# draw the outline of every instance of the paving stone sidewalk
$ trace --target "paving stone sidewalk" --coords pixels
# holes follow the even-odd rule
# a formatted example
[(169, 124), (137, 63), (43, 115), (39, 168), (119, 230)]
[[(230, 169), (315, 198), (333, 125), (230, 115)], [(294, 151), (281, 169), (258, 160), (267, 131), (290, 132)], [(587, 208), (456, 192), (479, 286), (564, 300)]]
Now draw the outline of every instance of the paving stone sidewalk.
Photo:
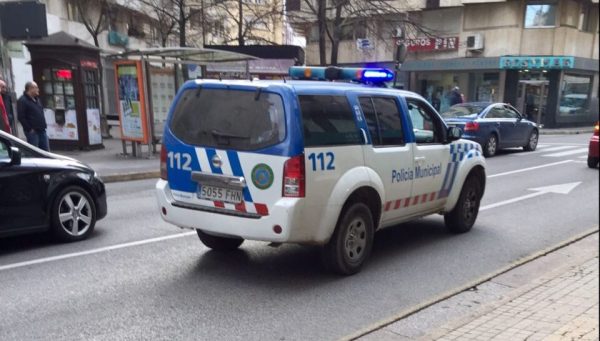
[(460, 291), (450, 290), (422, 306), (409, 307), (388, 319), (377, 322), (364, 330), (348, 336), (342, 340), (376, 341), (483, 340), (508, 341), (530, 340), (599, 340), (599, 235), (597, 226), (579, 235), (522, 259), (495, 275), (485, 276), (467, 285)]
[(540, 284), (535, 285), (516, 297), (473, 320), (449, 324), (430, 334), (421, 338), (423, 340), (525, 340), (531, 341), (542, 340), (552, 341), (565, 340), (599, 340), (599, 269), (598, 256), (586, 262)]

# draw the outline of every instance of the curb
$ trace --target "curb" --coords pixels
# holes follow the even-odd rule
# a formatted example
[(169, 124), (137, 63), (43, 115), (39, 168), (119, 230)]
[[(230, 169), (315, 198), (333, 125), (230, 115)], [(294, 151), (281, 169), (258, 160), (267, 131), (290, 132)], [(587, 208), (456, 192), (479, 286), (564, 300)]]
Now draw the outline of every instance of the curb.
[(145, 171), (141, 172), (137, 172), (125, 173), (109, 175), (100, 175), (100, 177), (104, 183), (109, 183), (129, 181), (136, 180), (142, 180), (156, 178), (160, 178), (160, 171)]
[(593, 129), (588, 129), (588, 128), (576, 130), (544, 130), (543, 128), (539, 130), (539, 134), (542, 135), (568, 135), (587, 134), (591, 134), (593, 133)]
[(342, 337), (337, 341), (354, 341), (360, 338), (383, 328), (427, 308), (469, 289), (477, 286), (524, 264), (528, 263), (559, 249), (599, 232), (599, 226), (594, 226), (586, 231), (565, 240), (547, 248), (524, 257), (502, 268), (481, 277), (466, 284), (450, 290), (435, 297), (427, 301), (408, 308), (390, 317), (374, 323), (349, 335)]

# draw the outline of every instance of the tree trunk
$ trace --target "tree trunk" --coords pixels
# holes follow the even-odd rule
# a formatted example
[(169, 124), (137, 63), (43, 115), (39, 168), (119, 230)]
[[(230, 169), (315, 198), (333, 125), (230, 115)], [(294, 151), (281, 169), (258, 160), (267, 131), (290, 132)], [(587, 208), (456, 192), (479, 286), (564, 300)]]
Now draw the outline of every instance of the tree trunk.
[(244, 46), (245, 44), (245, 40), (243, 36), (243, 27), (244, 23), (243, 18), (243, 2), (242, 0), (238, 0), (238, 20), (239, 18), (238, 27), (238, 45), (240, 46)]
[(330, 60), (332, 65), (337, 65), (338, 61), (339, 45), (341, 39), (342, 29), (341, 25), (342, 23), (342, 5), (336, 5), (336, 9), (333, 27), (333, 38), (331, 42), (331, 51)]
[(327, 65), (326, 54), (326, 38), (327, 34), (326, 31), (327, 25), (326, 4), (326, 0), (318, 0), (318, 10), (317, 17), (319, 32), (319, 53), (320, 65)]

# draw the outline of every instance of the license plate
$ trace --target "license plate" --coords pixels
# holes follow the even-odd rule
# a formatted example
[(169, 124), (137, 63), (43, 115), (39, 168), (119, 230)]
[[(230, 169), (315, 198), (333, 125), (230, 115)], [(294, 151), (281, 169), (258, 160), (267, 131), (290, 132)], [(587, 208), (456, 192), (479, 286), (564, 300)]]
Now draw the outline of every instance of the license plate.
[(225, 188), (206, 185), (201, 185), (203, 186), (199, 186), (197, 194), (198, 198), (201, 199), (213, 201), (219, 201), (237, 204), (242, 202), (242, 191), (240, 190), (229, 189)]

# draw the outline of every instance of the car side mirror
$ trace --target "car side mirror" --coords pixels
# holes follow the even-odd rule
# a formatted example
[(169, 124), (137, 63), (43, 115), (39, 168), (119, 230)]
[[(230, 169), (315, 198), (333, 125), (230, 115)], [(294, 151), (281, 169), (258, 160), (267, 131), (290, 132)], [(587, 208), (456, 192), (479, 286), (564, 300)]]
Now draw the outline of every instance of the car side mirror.
[(10, 156), (11, 160), (10, 165), (20, 165), (21, 163), (21, 151), (16, 147), (10, 147)]
[(449, 127), (447, 132), (447, 136), (448, 142), (451, 142), (460, 139), (462, 136), (462, 131), (460, 128), (456, 127)]

